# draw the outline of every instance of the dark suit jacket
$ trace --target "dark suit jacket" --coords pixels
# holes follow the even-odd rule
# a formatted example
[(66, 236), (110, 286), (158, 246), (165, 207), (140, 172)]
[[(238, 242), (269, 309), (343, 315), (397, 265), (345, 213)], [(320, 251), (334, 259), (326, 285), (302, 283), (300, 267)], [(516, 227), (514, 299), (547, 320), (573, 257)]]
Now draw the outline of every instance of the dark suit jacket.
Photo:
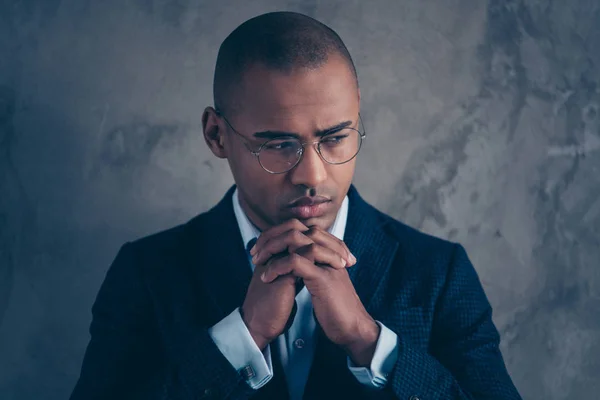
[[(92, 309), (91, 339), (85, 354), (80, 377), (72, 395), (71, 400), (111, 399), (286, 399), (287, 392), (281, 371), (276, 370), (273, 379), (258, 391), (251, 389), (213, 343), (206, 330), (242, 304), (251, 273), (232, 205), (233, 187), (217, 206), (184, 224), (163, 232), (123, 245), (108, 272)], [(346, 354), (330, 342), (319, 328), (315, 356), (304, 395), (305, 399), (520, 399), (506, 370), (499, 348), (499, 335), (491, 319), (492, 310), (473, 267), (462, 246), (418, 232), (378, 211), (362, 199), (351, 186), (345, 241), (359, 262), (347, 270), (359, 296), (371, 316), (395, 332), (399, 339), (399, 357), (386, 387), (379, 391), (369, 391), (358, 382), (346, 367)]]

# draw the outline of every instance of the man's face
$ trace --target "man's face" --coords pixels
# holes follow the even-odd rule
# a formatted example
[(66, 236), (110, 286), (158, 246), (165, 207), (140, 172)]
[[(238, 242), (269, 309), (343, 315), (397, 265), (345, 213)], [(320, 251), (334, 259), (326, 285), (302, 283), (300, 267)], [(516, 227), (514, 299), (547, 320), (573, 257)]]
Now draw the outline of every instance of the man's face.
[[(249, 69), (240, 88), (236, 93), (235, 103), (240, 105), (239, 111), (225, 116), (235, 130), (248, 139), (249, 147), (256, 151), (267, 139), (256, 137), (254, 133), (267, 131), (295, 133), (302, 142), (313, 142), (319, 140), (317, 133), (350, 120), (352, 128), (359, 129), (359, 92), (353, 75), (344, 61), (338, 57), (331, 56), (326, 64), (315, 70), (302, 69), (288, 74), (267, 69), (258, 65)], [(208, 117), (207, 121), (216, 120), (222, 133), (222, 155), (228, 159), (237, 186), (242, 207), (254, 224), (263, 230), (293, 218), (297, 218), (307, 225), (328, 229), (333, 222), (352, 181), (355, 167), (355, 159), (340, 165), (327, 164), (317, 153), (315, 146), (306, 145), (301, 161), (287, 173), (271, 174), (263, 169), (254, 155), (250, 153), (242, 140), (219, 117)], [(321, 203), (317, 206), (303, 207), (293, 203), (300, 199), (308, 204), (311, 199)]]

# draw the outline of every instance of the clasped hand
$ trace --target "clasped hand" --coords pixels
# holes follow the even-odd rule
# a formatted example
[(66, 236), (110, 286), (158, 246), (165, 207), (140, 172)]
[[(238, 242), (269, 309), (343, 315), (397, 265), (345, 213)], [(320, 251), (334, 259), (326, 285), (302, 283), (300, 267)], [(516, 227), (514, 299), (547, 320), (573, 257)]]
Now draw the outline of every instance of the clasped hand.
[(294, 219), (263, 232), (251, 250), (255, 270), (243, 305), (241, 309), (243, 319), (255, 341), (261, 350), (269, 343), (283, 332), (294, 304), (296, 279), (302, 279), (311, 296), (315, 315), (326, 336), (334, 343), (342, 347), (357, 365), (366, 366), (370, 364), (379, 335), (379, 326), (367, 312), (359, 298), (345, 268), (355, 265), (356, 260), (343, 241), (318, 227), (307, 227), (298, 220)]

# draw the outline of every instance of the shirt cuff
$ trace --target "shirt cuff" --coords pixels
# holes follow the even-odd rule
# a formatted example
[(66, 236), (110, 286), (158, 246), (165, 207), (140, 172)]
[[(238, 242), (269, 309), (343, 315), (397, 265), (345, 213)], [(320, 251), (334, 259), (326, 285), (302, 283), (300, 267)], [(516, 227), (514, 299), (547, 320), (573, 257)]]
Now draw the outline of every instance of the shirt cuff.
[(381, 328), (375, 351), (369, 368), (363, 367), (357, 367), (348, 356), (347, 363), (349, 369), (359, 382), (364, 385), (374, 388), (382, 388), (386, 385), (388, 375), (391, 373), (398, 358), (398, 338), (396, 334), (380, 322), (376, 321)]
[(264, 352), (261, 352), (251, 335), (242, 319), (238, 307), (233, 312), (212, 327), (208, 329), (208, 333), (221, 352), (235, 369), (244, 377), (249, 385), (254, 389), (259, 389), (271, 380), (273, 373), (270, 346), (266, 346)]

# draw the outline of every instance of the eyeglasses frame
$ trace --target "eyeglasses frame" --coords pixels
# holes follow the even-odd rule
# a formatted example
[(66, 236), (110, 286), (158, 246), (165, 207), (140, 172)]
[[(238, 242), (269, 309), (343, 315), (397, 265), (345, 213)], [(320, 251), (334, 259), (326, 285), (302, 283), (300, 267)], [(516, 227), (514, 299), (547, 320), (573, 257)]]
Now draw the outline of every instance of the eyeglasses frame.
[(266, 144), (273, 140), (277, 140), (275, 138), (266, 140), (257, 150), (253, 150), (250, 146), (249, 139), (236, 130), (225, 116), (220, 110), (215, 109), (216, 114), (224, 120), (231, 130), (241, 138), (248, 151), (256, 157), (259, 164), (265, 171), (271, 174), (281, 174), (289, 172), (299, 164), (303, 156), (307, 145), (316, 146), (315, 149), (320, 158), (325, 162), (331, 165), (342, 165), (351, 161), (357, 156), (361, 149), (363, 141), (366, 137), (366, 134), (361, 114), (358, 114), (360, 126), (364, 128), (362, 133), (359, 129), (348, 127), (341, 129), (351, 129), (355, 131), (359, 134), (360, 140), (359, 147), (355, 155), (346, 161), (338, 163), (331, 162), (325, 159), (321, 152), (320, 147), (323, 137), (316, 141), (300, 142), (302, 151), (295, 164), (285, 171), (279, 172), (273, 172), (264, 167), (260, 160), (260, 153)]

